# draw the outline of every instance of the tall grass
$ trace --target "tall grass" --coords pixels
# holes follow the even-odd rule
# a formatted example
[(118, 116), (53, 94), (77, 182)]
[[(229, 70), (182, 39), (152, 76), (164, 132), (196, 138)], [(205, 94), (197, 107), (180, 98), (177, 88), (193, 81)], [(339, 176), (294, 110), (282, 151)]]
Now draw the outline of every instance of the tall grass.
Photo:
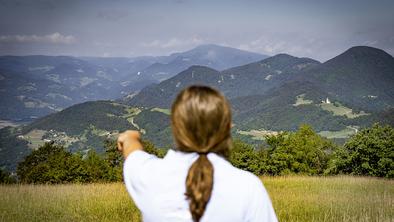
[[(271, 197), (276, 213), (281, 221), (394, 221), (394, 181), (374, 178), (358, 177), (308, 177), (293, 176), (289, 177), (261, 177)], [(63, 185), (6, 185), (0, 186), (0, 221), (125, 221), (140, 221), (140, 213), (129, 197), (122, 183), (114, 183), (112, 184), (93, 184), (81, 185), (77, 184)]]
[(301, 177), (263, 177), (262, 179), (270, 195), (277, 215), (280, 221), (359, 221), (394, 221), (394, 180), (379, 179), (377, 178), (340, 176), (332, 177)]
[(140, 213), (129, 197), (122, 183), (114, 183), (110, 184), (90, 184), (82, 185), (78, 184), (62, 185), (18, 185), (14, 186), (10, 185), (4, 186), (0, 186), (0, 221), (96, 221), (140, 221)]

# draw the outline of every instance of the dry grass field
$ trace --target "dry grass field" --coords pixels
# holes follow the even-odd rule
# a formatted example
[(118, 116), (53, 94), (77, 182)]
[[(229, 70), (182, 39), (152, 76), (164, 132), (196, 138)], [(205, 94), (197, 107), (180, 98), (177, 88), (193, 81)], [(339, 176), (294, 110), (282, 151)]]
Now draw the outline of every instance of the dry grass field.
[[(271, 197), (275, 209), (280, 221), (394, 221), (394, 180), (360, 177), (341, 176), (333, 177), (316, 177), (291, 176), (287, 177), (261, 177)], [(122, 183), (114, 183), (110, 184), (81, 184), (59, 185), (0, 185), (0, 221), (126, 221), (140, 221), (140, 213), (129, 197)]]

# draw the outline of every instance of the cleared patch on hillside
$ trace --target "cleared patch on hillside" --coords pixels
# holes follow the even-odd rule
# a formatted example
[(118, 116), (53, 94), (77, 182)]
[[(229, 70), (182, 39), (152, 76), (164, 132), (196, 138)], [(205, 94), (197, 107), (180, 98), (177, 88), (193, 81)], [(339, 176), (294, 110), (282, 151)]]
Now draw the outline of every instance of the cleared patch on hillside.
[(27, 141), (28, 143), (28, 147), (32, 149), (36, 149), (44, 144), (46, 142), (43, 140), (43, 136), (45, 135), (47, 131), (43, 130), (33, 129), (35, 130), (32, 130), (26, 134), (18, 136), (18, 139), (22, 139)]
[(98, 79), (86, 77), (82, 77), (80, 80), (80, 87), (83, 87), (90, 84), (91, 83), (97, 80)]
[(0, 120), (0, 129), (8, 126), (15, 127), (19, 125), (18, 123), (12, 121), (6, 120)]
[(50, 141), (54, 141), (56, 144), (60, 144), (67, 148), (68, 147), (73, 143), (81, 140), (81, 138), (79, 137), (73, 137), (68, 135), (64, 132), (60, 132), (53, 130), (49, 130), (44, 136), (44, 142)]
[(155, 107), (157, 108), (152, 108), (151, 111), (155, 111), (163, 113), (167, 115), (170, 115), (171, 111), (169, 109), (165, 109), (159, 108)]
[(345, 139), (350, 137), (358, 132), (358, 127), (354, 126), (348, 126), (347, 128), (339, 131), (320, 131), (318, 134), (329, 139)]
[(65, 95), (63, 95), (59, 93), (49, 93), (45, 96), (48, 97), (49, 97), (53, 99), (60, 99), (58, 98), (65, 100), (72, 101), (72, 98), (69, 97)]
[(23, 102), (25, 107), (28, 108), (44, 108), (48, 107), (48, 108), (52, 105), (48, 103), (38, 99), (26, 97), (26, 96), (23, 95), (21, 96), (16, 97)]
[(311, 100), (305, 99), (305, 94), (300, 94), (302, 95), (298, 95), (296, 98), (296, 101), (294, 105), (293, 103), (293, 106), (306, 105), (311, 104), (314, 102)]
[(340, 116), (345, 116), (348, 118), (355, 118), (366, 115), (369, 115), (369, 113), (364, 113), (366, 112), (362, 111), (358, 113), (353, 113), (353, 110), (350, 108), (346, 107), (341, 104), (337, 102), (333, 103), (329, 103), (323, 102), (325, 103), (320, 103), (318, 106), (322, 108), (322, 109), (333, 113), (333, 115)]
[(60, 132), (53, 130), (49, 130), (49, 131), (34, 129), (26, 134), (18, 136), (19, 139), (26, 140), (28, 143), (28, 147), (32, 149), (36, 149), (41, 146), (46, 142), (54, 141), (57, 144), (59, 144), (67, 148), (68, 147), (73, 143), (79, 141), (84, 140), (83, 135), (82, 135), (78, 137), (73, 137), (68, 135), (64, 132)]
[(250, 131), (238, 130), (236, 131), (238, 134), (243, 135), (251, 136), (253, 140), (265, 140), (265, 137), (268, 136), (278, 135), (279, 132), (275, 131), (268, 130), (262, 129), (258, 130), (248, 130)]

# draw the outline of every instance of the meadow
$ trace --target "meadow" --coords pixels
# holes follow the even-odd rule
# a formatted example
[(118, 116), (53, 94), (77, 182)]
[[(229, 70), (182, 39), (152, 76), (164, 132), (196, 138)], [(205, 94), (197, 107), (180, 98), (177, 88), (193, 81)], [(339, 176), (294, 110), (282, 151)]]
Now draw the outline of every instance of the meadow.
[[(280, 221), (394, 221), (394, 180), (365, 177), (337, 176), (332, 177), (290, 176), (286, 177), (261, 177), (271, 197), (275, 210)], [(108, 184), (76, 184), (54, 185), (0, 185), (0, 221), (140, 221), (141, 217), (139, 211), (129, 197), (122, 183), (112, 183)]]

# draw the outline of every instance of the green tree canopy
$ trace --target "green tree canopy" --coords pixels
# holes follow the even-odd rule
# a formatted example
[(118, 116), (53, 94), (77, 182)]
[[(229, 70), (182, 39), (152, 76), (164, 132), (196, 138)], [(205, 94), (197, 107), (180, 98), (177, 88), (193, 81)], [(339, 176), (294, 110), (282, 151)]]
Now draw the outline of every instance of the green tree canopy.
[(378, 124), (374, 124), (371, 128), (367, 128), (360, 131), (346, 142), (343, 148), (337, 150), (334, 157), (331, 161), (330, 166), (327, 172), (332, 174), (347, 173), (357, 175), (364, 175), (394, 178), (394, 129), (388, 125), (382, 126)]
[(301, 125), (297, 132), (285, 132), (278, 134), (280, 135), (267, 136), (266, 141), (269, 146), (268, 151), (268, 173), (274, 175), (279, 175), (297, 173), (311, 175), (322, 174), (326, 168), (331, 154), (337, 147), (330, 141), (322, 137), (313, 131), (313, 129), (308, 125)]
[(0, 184), (7, 184), (16, 183), (15, 178), (12, 177), (10, 173), (0, 168)]
[(77, 155), (73, 155), (65, 150), (64, 147), (52, 143), (47, 143), (35, 150), (22, 161), (19, 164), (17, 168), (17, 174), (21, 182), (26, 183), (52, 183), (75, 182), (86, 182), (86, 180), (88, 173), (85, 168), (81, 157)]

